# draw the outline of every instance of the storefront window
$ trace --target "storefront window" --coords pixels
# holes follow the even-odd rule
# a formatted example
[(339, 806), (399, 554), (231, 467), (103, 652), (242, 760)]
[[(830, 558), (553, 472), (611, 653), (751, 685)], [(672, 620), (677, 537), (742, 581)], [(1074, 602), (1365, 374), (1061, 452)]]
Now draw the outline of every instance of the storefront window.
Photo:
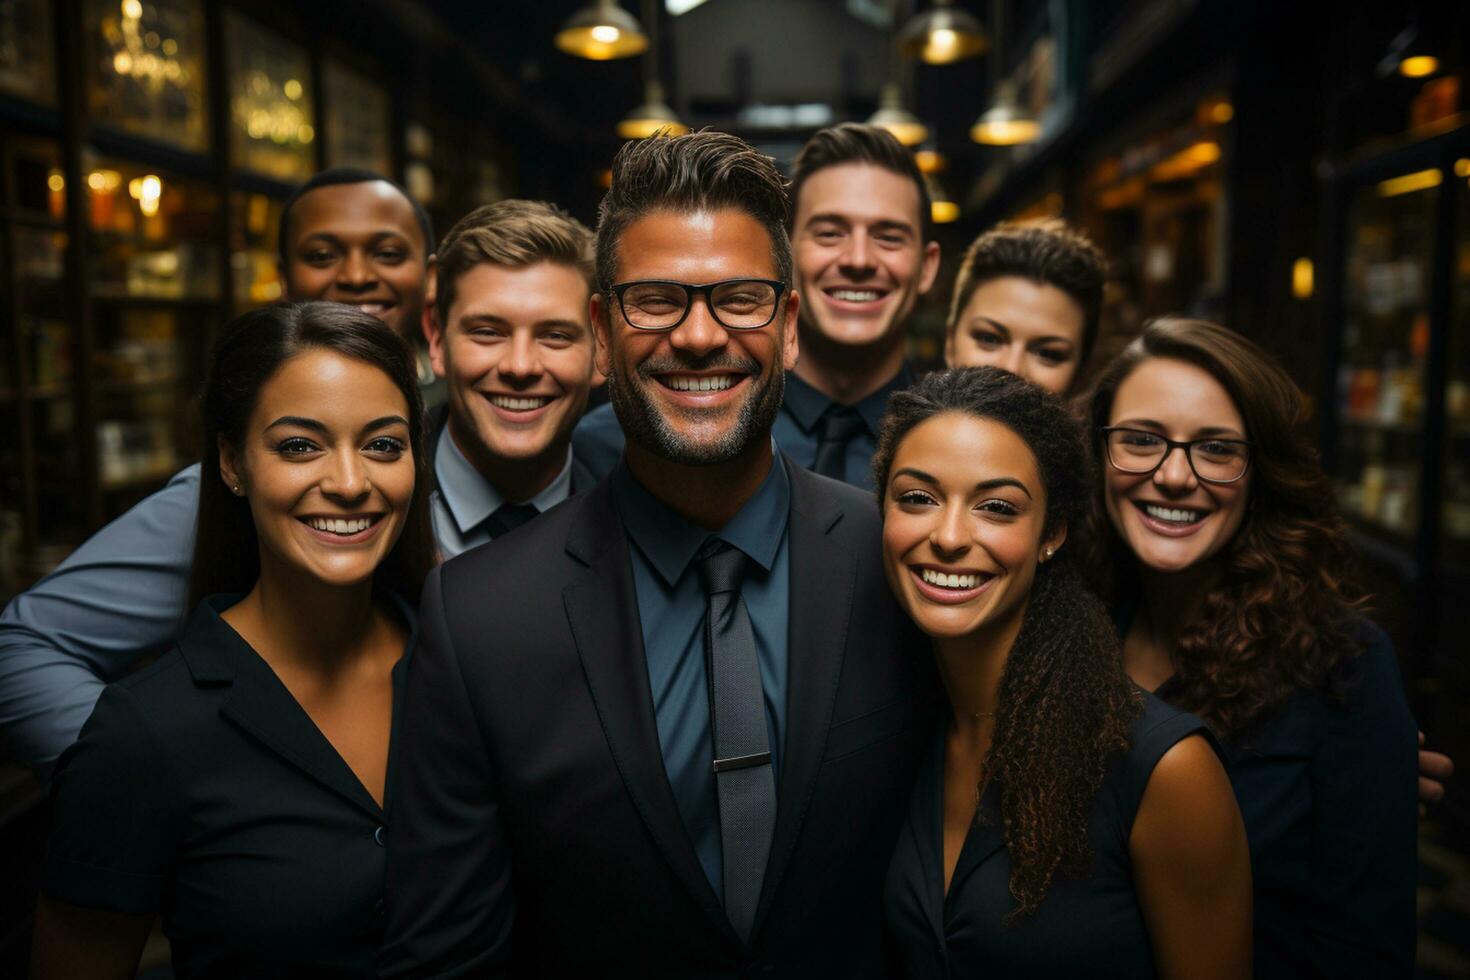
[(312, 106), (310, 57), (305, 49), (273, 35), (232, 10), (224, 12), (225, 32), (229, 42), (226, 53), (231, 126), (231, 161), (234, 166), (286, 182), (304, 181), (316, 170), (316, 132)]
[(0, 4), (0, 93), (48, 106), (56, 105), (56, 73), (50, 4), (45, 0), (3, 0)]
[(327, 121), (326, 159), (328, 166), (357, 166), (387, 175), (392, 169), (390, 107), (388, 94), (382, 87), (334, 62), (328, 60), (324, 66), (324, 91)]
[(203, 5), (196, 0), (85, 0), (84, 10), (88, 44), (88, 105), (95, 123), (119, 129), (139, 137), (201, 152), (208, 148), (205, 33)]

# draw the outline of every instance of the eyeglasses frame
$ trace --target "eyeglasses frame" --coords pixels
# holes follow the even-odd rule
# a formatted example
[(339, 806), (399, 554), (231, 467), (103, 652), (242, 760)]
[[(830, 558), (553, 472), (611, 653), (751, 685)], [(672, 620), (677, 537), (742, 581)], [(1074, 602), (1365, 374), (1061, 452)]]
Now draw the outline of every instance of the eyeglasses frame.
[[(625, 322), (633, 329), (647, 333), (668, 332), (678, 329), (687, 318), (697, 298), (703, 296), (704, 302), (712, 317), (723, 329), (741, 332), (763, 329), (771, 324), (780, 313), (782, 295), (789, 287), (784, 282), (756, 277), (735, 277), (703, 284), (691, 284), (673, 280), (651, 279), (627, 281), (613, 284), (611, 290), (617, 300), (619, 312)], [(739, 282), (750, 282), (764, 284), (775, 288), (775, 298), (771, 317), (759, 325), (731, 326), (723, 321), (711, 301), (712, 291), (718, 287)], [(684, 311), (677, 321), (667, 327), (645, 327), (637, 325), (627, 316), (624, 304), (624, 294), (630, 288), (639, 285), (677, 286), (683, 289), (686, 297)]]
[[(1199, 481), (1214, 485), (1231, 485), (1239, 482), (1249, 473), (1252, 460), (1252, 444), (1246, 440), (1217, 437), (1214, 436), (1182, 441), (1171, 440), (1153, 431), (1126, 426), (1104, 426), (1099, 430), (1103, 437), (1104, 451), (1109, 465), (1121, 473), (1131, 476), (1151, 477), (1168, 459), (1175, 449), (1182, 449), (1191, 471)], [(1108, 436), (1114, 431), (1133, 432), (1163, 440), (1167, 449), (1155, 464), (1147, 470), (1131, 470), (1118, 466), (1114, 460)], [(1192, 456), (1192, 449), (1195, 445), (1209, 442), (1226, 442), (1246, 447), (1245, 465), (1240, 474), (1230, 480), (1222, 480), (1205, 477), (1199, 473)]]

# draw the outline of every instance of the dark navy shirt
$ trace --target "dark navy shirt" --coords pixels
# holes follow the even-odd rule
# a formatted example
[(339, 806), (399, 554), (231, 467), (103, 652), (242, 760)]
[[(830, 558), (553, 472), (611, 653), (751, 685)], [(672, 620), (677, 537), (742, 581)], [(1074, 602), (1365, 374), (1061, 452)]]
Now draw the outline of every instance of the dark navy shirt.
[[(266, 662), (219, 615), (241, 597), (214, 595), (200, 604), (180, 636), (176, 650), (105, 690), (79, 738), (61, 757), (52, 788), (53, 818), (41, 892), (66, 903), (130, 914), (161, 913), (177, 977), (372, 977), (384, 922), (384, 878), (389, 828), (386, 814)], [(402, 678), (414, 640), (411, 634), (404, 656), (393, 669), (395, 731), (398, 726)], [(392, 604), (411, 627), (413, 612), (400, 601)], [(396, 765), (390, 738), (388, 788)]]
[(749, 557), (741, 589), (754, 631), (764, 697), (769, 743), (778, 776), (785, 723), (788, 670), (789, 574), (788, 521), (791, 491), (779, 450), (767, 477), (756, 493), (725, 526), (711, 533), (689, 522), (653, 496), (620, 464), (612, 476), (614, 499), (631, 542), (630, 555), (657, 730), (664, 763), (675, 800), (699, 860), (717, 895), (722, 893), (721, 849), (714, 773), (704, 632), (706, 601), (694, 557), (707, 540), (717, 537)]
[[(793, 371), (786, 374), (784, 400), (772, 431), (783, 451), (795, 464), (810, 469), (815, 463), (822, 417), (836, 402), (800, 378)], [(844, 482), (866, 489), (873, 489), (871, 468), (880, 425), (891, 395), (912, 385), (915, 379), (911, 366), (905, 363), (896, 375), (878, 390), (853, 405), (865, 426), (848, 442), (843, 475)]]
[[(772, 431), (778, 445), (793, 464), (809, 469), (814, 465), (822, 415), (836, 402), (799, 378), (794, 372), (786, 372), (784, 399)], [(881, 388), (853, 406), (866, 426), (849, 441), (844, 468), (844, 482), (872, 490), (871, 460), (876, 448), (878, 431), (890, 397), (896, 391), (909, 387), (916, 380), (911, 366), (905, 363), (897, 374)], [(606, 404), (586, 414), (574, 430), (573, 443), (576, 456), (599, 478), (612, 471), (621, 456), (625, 439), (611, 405)]]

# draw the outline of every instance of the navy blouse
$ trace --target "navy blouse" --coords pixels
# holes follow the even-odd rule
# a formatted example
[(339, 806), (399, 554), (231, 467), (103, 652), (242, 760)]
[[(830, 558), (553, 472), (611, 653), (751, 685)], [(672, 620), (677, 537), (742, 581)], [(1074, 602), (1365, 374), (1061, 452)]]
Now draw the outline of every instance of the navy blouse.
[[(106, 689), (76, 743), (63, 754), (52, 786), (53, 822), (41, 889), (48, 896), (74, 905), (133, 914), (161, 912), (177, 976), (372, 977), (382, 928), (387, 817), (374, 799), (268, 665), (220, 616), (239, 596), (212, 596), (195, 611), (172, 653)], [(394, 669), (394, 729), (407, 652)], [(397, 607), (412, 625), (412, 613), (400, 602)], [(389, 787), (394, 764), (390, 734)]]
[[(1302, 691), (1244, 742), (1223, 743), (1222, 754), (1240, 807), (1250, 847), (1253, 877), (1255, 976), (1258, 980), (1278, 978), (1409, 977), (1413, 970), (1416, 938), (1417, 758), (1416, 725), (1408, 710), (1392, 643), (1379, 628), (1363, 622), (1364, 654), (1345, 663), (1330, 686), (1338, 695)], [(1172, 679), (1154, 693), (1167, 701), (1178, 692)]]
[(1086, 878), (1055, 876), (1037, 911), (1006, 925), (1003, 918), (1015, 907), (1008, 886), (1012, 866), (1003, 844), (999, 786), (991, 782), (979, 801), (982, 819), (972, 826), (962, 847), (947, 896), (943, 884), (943, 775), (944, 731), (940, 731), (918, 777), (908, 816), (889, 869), (885, 890), (885, 920), (906, 978), (1077, 977), (1149, 978), (1156, 974), (1150, 943), (1133, 884), (1128, 842), (1134, 818), (1156, 763), (1172, 746), (1193, 733), (1209, 734), (1199, 719), (1145, 694), (1145, 710), (1133, 727), (1131, 749), (1114, 760), (1093, 805), (1088, 834), (1094, 851), (1093, 868)]

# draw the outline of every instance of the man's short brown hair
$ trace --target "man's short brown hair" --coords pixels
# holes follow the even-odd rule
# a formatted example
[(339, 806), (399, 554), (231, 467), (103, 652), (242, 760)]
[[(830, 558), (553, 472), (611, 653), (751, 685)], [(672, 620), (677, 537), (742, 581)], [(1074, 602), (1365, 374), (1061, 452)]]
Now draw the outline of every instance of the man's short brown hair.
[(586, 226), (555, 205), (546, 202), (511, 199), (477, 208), (454, 225), (442, 241), (436, 253), (436, 310), (442, 327), (447, 327), (448, 313), (454, 301), (458, 279), (473, 268), (485, 263), (512, 268), (522, 268), (545, 261), (571, 266), (584, 276), (591, 292), (594, 279), (594, 236)]
[(1079, 362), (1085, 364), (1097, 335), (1108, 263), (1103, 253), (1085, 234), (1056, 218), (1000, 224), (979, 236), (968, 249), (956, 279), (946, 333), (952, 335), (958, 324), (958, 319), (980, 284), (1010, 276), (1057, 288), (1078, 304), (1084, 315)]
[(920, 245), (933, 239), (932, 204), (928, 187), (912, 153), (889, 132), (881, 127), (850, 122), (819, 130), (800, 150), (793, 163), (790, 193), (793, 221), (802, 185), (817, 171), (844, 164), (871, 164), (914, 182), (918, 195)]

